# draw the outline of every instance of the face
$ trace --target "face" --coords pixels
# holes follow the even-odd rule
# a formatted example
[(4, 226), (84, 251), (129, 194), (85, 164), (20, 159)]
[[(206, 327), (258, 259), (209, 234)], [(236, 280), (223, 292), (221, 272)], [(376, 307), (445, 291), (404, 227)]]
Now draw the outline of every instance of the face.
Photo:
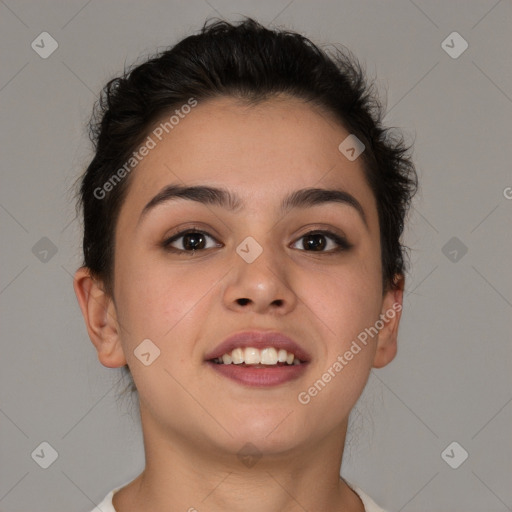
[[(275, 453), (307, 446), (343, 429), (350, 412), (366, 384), (371, 366), (385, 366), (395, 355), (399, 312), (392, 306), (402, 302), (399, 290), (383, 294), (378, 217), (375, 199), (364, 177), (361, 158), (349, 162), (337, 147), (350, 133), (328, 116), (296, 99), (279, 98), (248, 108), (227, 97), (200, 103), (161, 139), (136, 168), (117, 222), (115, 245), (114, 300), (108, 322), (115, 318), (110, 351), (99, 357), (107, 367), (128, 363), (139, 392), (144, 427), (171, 437), (203, 444), (210, 452), (235, 453), (248, 441), (264, 453)], [(206, 358), (230, 335), (253, 330), (280, 333), (292, 339), (307, 356), (300, 368), (250, 368), (255, 382), (227, 374)], [(152, 199), (170, 185), (214, 187), (224, 189), (237, 198), (237, 206), (182, 198)], [(282, 202), (296, 191), (309, 188), (343, 191), (342, 198), (304, 202), (282, 209)], [(149, 356), (150, 365), (144, 365), (135, 354), (143, 349)], [(367, 330), (378, 323), (378, 335), (369, 335)], [(264, 371), (273, 384), (261, 385)], [(391, 309), (384, 322), (376, 322)]]

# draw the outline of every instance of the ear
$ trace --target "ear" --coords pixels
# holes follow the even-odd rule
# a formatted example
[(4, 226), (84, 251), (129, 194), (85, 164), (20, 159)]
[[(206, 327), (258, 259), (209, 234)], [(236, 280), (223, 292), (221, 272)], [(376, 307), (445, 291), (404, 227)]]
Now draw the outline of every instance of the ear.
[(385, 293), (380, 317), (384, 322), (384, 327), (379, 331), (377, 343), (377, 347), (372, 366), (376, 368), (384, 367), (392, 361), (396, 355), (397, 351), (397, 342), (398, 330), (403, 304), (403, 297), (404, 283), (405, 279), (403, 275), (397, 275), (394, 280), (394, 286)]
[(102, 283), (96, 280), (91, 274), (89, 268), (82, 267), (76, 271), (74, 278), (74, 288), (86, 325), (89, 336), (98, 353), (98, 359), (104, 366), (112, 368), (123, 366), (126, 362), (120, 339), (120, 331), (114, 301), (104, 290)]

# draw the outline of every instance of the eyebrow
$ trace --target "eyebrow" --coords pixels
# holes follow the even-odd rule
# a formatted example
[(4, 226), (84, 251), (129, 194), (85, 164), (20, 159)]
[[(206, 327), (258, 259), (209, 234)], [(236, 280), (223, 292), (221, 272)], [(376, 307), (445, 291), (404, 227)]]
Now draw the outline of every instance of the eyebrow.
[[(235, 214), (244, 208), (244, 202), (227, 189), (201, 185), (191, 186), (185, 186), (177, 184), (171, 184), (166, 186), (145, 205), (138, 220), (138, 225), (148, 213), (159, 205), (178, 199), (185, 199), (207, 205), (219, 206)], [(352, 195), (346, 191), (338, 189), (304, 188), (293, 192), (282, 200), (280, 208), (282, 215), (293, 209), (303, 209), (329, 203), (339, 203), (348, 205), (357, 210), (367, 229), (368, 225), (365, 212), (359, 201)]]

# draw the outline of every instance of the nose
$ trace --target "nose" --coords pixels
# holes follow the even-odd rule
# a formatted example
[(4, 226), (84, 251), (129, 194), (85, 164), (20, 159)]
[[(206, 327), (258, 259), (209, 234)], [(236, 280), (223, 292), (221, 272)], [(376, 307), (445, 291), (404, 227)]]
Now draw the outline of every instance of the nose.
[[(290, 312), (296, 307), (298, 299), (291, 282), (290, 277), (291, 272), (286, 262), (286, 255), (277, 253), (268, 247), (263, 247), (258, 244), (260, 253), (254, 261), (244, 256), (243, 249), (234, 255), (233, 271), (228, 274), (229, 281), (224, 291), (224, 300), (227, 308), (237, 311), (249, 311), (262, 314), (266, 313), (283, 315)], [(254, 251), (254, 246), (249, 248)]]

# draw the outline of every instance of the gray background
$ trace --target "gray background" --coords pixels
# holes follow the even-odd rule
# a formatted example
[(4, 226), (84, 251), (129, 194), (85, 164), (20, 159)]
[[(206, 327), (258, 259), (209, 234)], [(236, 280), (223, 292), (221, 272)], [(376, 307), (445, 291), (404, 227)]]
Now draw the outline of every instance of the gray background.
[[(487, 512), (512, 510), (512, 421), (511, 350), (512, 274), (510, 270), (512, 190), (511, 152), (512, 76), (512, 5), (510, 1), (288, 1), (233, 2), (228, 0), (154, 1), (26, 1), (0, 0), (1, 63), (0, 98), (2, 133), (0, 216), (2, 231), (2, 259), (0, 281), (1, 328), (0, 437), (0, 511), (90, 511), (109, 490), (134, 478), (143, 468), (142, 440), (136, 411), (131, 415), (129, 402), (116, 401), (120, 371), (103, 368), (87, 335), (72, 287), (72, 274), (80, 263), (80, 225), (74, 218), (72, 184), (92, 157), (85, 126), (100, 88), (127, 65), (197, 30), (210, 15), (236, 20), (248, 14), (263, 22), (298, 30), (319, 43), (340, 43), (349, 47), (364, 63), (387, 99), (386, 124), (404, 128), (410, 140), (415, 139), (415, 156), (422, 187), (414, 202), (404, 242), (411, 247), (412, 271), (407, 282), (398, 356), (390, 366), (374, 371), (354, 414), (342, 473), (390, 511), (442, 511)], [(58, 452), (58, 459), (47, 469), (42, 469), (30, 455), (45, 440)], [(30, 46), (43, 30), (49, 32), (60, 46), (44, 60)], [(470, 44), (460, 57), (452, 59), (440, 44), (455, 30)], [(457, 469), (452, 469), (440, 455), (453, 440), (462, 447), (448, 452), (453, 464), (465, 449), (470, 457)]]

